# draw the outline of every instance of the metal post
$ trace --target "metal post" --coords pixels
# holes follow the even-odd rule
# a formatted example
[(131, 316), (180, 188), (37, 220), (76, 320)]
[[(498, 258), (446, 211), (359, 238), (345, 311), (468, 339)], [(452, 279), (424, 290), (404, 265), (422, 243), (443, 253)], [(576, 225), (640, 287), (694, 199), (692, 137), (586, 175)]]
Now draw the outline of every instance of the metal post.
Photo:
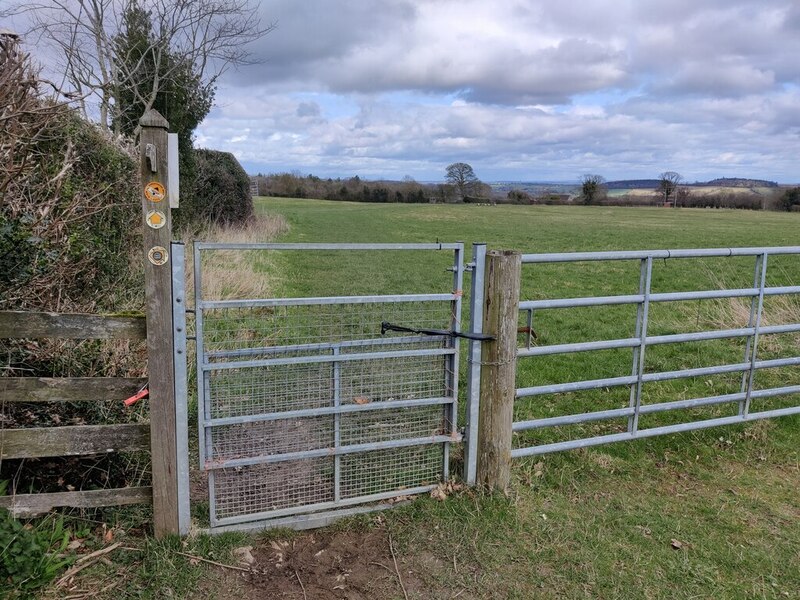
[(641, 398), (645, 360), (645, 353), (647, 342), (647, 332), (652, 274), (652, 257), (646, 258), (646, 277), (644, 293), (644, 299), (642, 305), (642, 312), (640, 338), (640, 345), (638, 355), (638, 366), (632, 432), (635, 434), (638, 429), (639, 418), (641, 403)]
[(201, 251), (196, 241), (193, 245), (193, 264), (195, 311), (195, 337), (196, 359), (196, 373), (198, 425), (198, 434), (199, 468), (204, 470), (206, 458), (205, 431), (205, 422), (207, 418), (205, 388), (205, 372), (203, 368), (204, 356), (204, 338), (203, 327)]
[(768, 253), (761, 254), (761, 267), (759, 289), (758, 302), (750, 360), (750, 365), (748, 382), (743, 416), (746, 418), (749, 413), (751, 399), (754, 383), (756, 358), (757, 354), (757, 347), (763, 310), (763, 303), (765, 290), (767, 266)]
[[(467, 400), (465, 430), (464, 457), (464, 479), (468, 485), (474, 485), (476, 481), (478, 438), (481, 365), (481, 342), (476, 340), (469, 340), (469, 358), (467, 368), (467, 387), (466, 394)], [(484, 279), (486, 255), (486, 244), (481, 242), (473, 244), (471, 279), (470, 309), (470, 332), (474, 334), (482, 334), (483, 315)]]
[[(448, 396), (452, 398), (452, 402), (445, 407), (445, 423), (444, 434), (452, 434), (456, 429), (457, 424), (460, 339), (456, 337), (451, 337), (450, 342), (454, 351), (452, 355), (444, 357), (449, 367), (447, 387)], [(461, 332), (461, 318), (463, 295), (464, 253), (463, 242), (453, 250), (453, 288), (454, 298), (451, 304), (451, 331)], [(443, 478), (448, 481), (450, 474), (450, 444), (446, 442), (443, 446)]]
[[(638, 380), (639, 356), (641, 347), (642, 329), (642, 318), (644, 301), (637, 304), (637, 311), (634, 337), (640, 340), (639, 344), (633, 347), (632, 376), (637, 378), (637, 382), (631, 385), (629, 403), (629, 408), (634, 408), (636, 405), (636, 397)], [(640, 276), (638, 294), (643, 297), (646, 288), (647, 276), (647, 259), (640, 260)], [(628, 419), (627, 429), (629, 433), (634, 431), (634, 418), (631, 414)]]
[[(201, 470), (206, 470), (207, 459), (212, 456), (212, 442), (210, 434), (206, 435), (207, 422), (211, 419), (211, 408), (209, 386), (209, 373), (204, 368), (205, 355), (204, 340), (204, 312), (202, 298), (202, 251), (199, 242), (194, 242), (193, 247), (193, 257), (195, 312), (195, 332), (197, 395), (198, 438), (199, 466)], [(209, 508), (209, 518), (211, 527), (216, 525), (215, 473), (211, 469), (208, 473)]]
[(185, 262), (184, 247), (183, 243), (171, 242), (173, 311), (175, 391), (176, 415), (177, 477), (178, 507), (178, 526), (180, 535), (189, 534), (190, 522), (189, 474), (188, 455), (188, 405), (187, 382), (187, 349), (186, 326)]
[[(761, 271), (763, 268), (763, 255), (757, 255), (755, 262), (753, 288), (759, 288)], [(751, 300), (750, 312), (747, 327), (752, 329), (755, 325), (758, 304), (758, 297), (754, 296)], [(751, 353), (753, 338), (753, 334), (746, 337), (746, 344), (744, 358), (744, 363), (750, 363), (751, 359)], [(749, 376), (749, 371), (742, 372), (740, 393), (746, 393), (748, 388)], [(745, 398), (739, 404), (738, 414), (741, 416), (745, 414)]]
[[(333, 364), (333, 404), (337, 412), (334, 413), (334, 446), (335, 452), (339, 447), (341, 442), (340, 435), (340, 429), (341, 417), (338, 410), (341, 404), (341, 368), (340, 363), (337, 359)], [(334, 501), (338, 503), (341, 499), (341, 456), (337, 453), (334, 457)], [(339, 346), (335, 346), (332, 350), (334, 357), (338, 357), (341, 351)]]

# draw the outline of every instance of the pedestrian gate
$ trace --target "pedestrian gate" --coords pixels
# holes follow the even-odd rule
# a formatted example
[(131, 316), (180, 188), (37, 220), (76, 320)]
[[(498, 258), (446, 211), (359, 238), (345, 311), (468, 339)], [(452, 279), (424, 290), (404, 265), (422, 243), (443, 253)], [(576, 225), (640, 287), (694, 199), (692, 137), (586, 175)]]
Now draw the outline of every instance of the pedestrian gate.
[[(200, 466), (207, 473), (211, 530), (285, 524), (296, 526), (320, 524), (331, 518), (368, 509), (365, 504), (384, 506), (398, 498), (429, 491), (448, 478), (449, 444), (461, 440), (456, 428), (459, 345), (457, 334), (460, 326), (464, 267), (463, 244), (236, 244), (194, 243), (194, 256), (199, 444)], [(203, 298), (204, 261), (214, 252), (278, 251), (321, 252), (369, 251), (453, 253), (451, 273), (444, 273), (446, 293), (281, 298), (213, 299)], [(403, 330), (440, 330), (434, 335)]]

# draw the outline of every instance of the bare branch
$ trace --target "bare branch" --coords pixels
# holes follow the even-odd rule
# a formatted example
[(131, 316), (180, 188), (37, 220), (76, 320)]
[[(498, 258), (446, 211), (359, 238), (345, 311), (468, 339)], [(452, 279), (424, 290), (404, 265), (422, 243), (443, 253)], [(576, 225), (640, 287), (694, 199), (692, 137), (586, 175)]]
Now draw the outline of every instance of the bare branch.
[[(232, 65), (253, 63), (247, 45), (273, 30), (275, 25), (262, 26), (259, 14), (259, 4), (253, 0), (51, 0), (19, 3), (4, 12), (10, 14), (28, 14), (32, 24), (30, 32), (40, 35), (57, 53), (64, 79), (75, 94), (83, 99), (81, 103), (85, 111), (89, 97), (97, 104), (97, 119), (106, 130), (123, 116), (120, 97), (132, 95), (145, 109), (150, 108), (167, 81), (188, 65), (204, 84), (211, 84)], [(117, 42), (124, 29), (124, 14), (133, 9), (145, 10), (149, 16), (153, 34), (147, 39), (147, 46), (135, 57), (125, 53)], [(145, 94), (140, 87), (143, 80), (153, 83)]]

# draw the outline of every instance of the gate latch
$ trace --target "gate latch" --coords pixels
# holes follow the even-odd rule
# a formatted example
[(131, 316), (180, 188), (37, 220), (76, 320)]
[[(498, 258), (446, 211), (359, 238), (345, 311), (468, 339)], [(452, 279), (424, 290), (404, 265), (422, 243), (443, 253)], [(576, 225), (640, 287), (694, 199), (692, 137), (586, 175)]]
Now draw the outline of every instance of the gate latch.
[(496, 337), (486, 334), (458, 332), (451, 330), (425, 329), (412, 328), (393, 324), (385, 321), (381, 323), (381, 334), (383, 335), (388, 331), (404, 332), (435, 336), (445, 336), (462, 338), (480, 341), (492, 341)]

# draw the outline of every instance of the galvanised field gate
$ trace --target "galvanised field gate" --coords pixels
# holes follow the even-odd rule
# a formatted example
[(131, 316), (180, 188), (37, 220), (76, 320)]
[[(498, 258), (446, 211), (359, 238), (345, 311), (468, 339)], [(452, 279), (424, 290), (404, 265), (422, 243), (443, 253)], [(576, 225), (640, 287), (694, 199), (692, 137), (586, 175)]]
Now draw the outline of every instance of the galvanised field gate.
[[(194, 260), (200, 465), (207, 474), (211, 530), (285, 524), (297, 526), (319, 524), (332, 517), (364, 510), (397, 498), (429, 491), (448, 478), (450, 444), (461, 440), (456, 428), (458, 384), (459, 339), (447, 333), (460, 331), (464, 268), (463, 244), (230, 244), (194, 243)], [(215, 252), (332, 252), (392, 252), (400, 262), (407, 252), (451, 253), (453, 265), (442, 276), (447, 293), (208, 300), (202, 296), (205, 259)]]
[[(516, 388), (516, 406), (528, 405), (533, 410), (547, 406), (551, 412), (546, 416), (518, 419), (512, 425), (515, 441), (511, 456), (515, 458), (788, 415), (800, 414), (796, 398), (800, 391), (796, 371), (780, 384), (759, 385), (758, 374), (773, 370), (800, 367), (796, 344), (789, 343), (781, 356), (763, 358), (765, 338), (800, 334), (796, 298), (800, 291), (794, 269), (787, 273), (779, 265), (768, 271), (768, 265), (782, 258), (796, 260), (800, 255), (800, 247), (768, 247), (764, 248), (737, 248), (525, 254), (521, 257), (523, 276), (548, 265), (591, 263), (638, 263), (638, 291), (625, 295), (551, 298), (519, 301), (520, 311), (531, 332), (535, 316), (547, 311), (579, 310), (591, 307), (634, 307), (631, 335), (627, 337), (554, 344), (528, 343), (516, 351), (520, 363), (552, 356), (630, 350), (629, 373), (595, 379), (581, 379)], [(682, 302), (727, 301), (741, 298), (746, 308), (739, 324), (685, 332), (654, 333), (650, 329), (653, 307)], [(707, 258), (747, 261), (737, 266), (743, 283), (749, 274), (748, 287), (659, 291), (653, 290), (656, 271), (668, 264), (686, 264)], [(647, 388), (661, 383), (726, 375), (738, 376), (738, 382), (721, 393), (648, 401)], [(706, 366), (665, 370), (649, 355), (656, 349), (678, 344), (687, 346), (686, 357), (699, 358)], [(701, 344), (727, 339), (733, 349), (739, 343), (739, 361), (726, 364), (710, 364), (712, 352)], [(793, 309), (784, 311), (782, 322), (765, 323), (766, 305), (778, 298)], [(570, 395), (594, 391), (601, 393), (593, 402), (583, 402), (583, 410), (576, 411)], [(620, 387), (628, 397), (611, 408), (598, 407), (599, 402)], [(550, 441), (550, 432), (575, 426), (587, 428), (562, 441)], [(719, 414), (691, 418), (692, 409), (716, 407)], [(676, 415), (669, 424), (658, 423), (658, 417), (688, 413), (685, 420)], [(606, 430), (593, 432), (587, 425), (601, 422), (607, 424)], [(782, 405), (764, 407), (769, 399), (785, 399)], [(768, 274), (773, 272), (778, 283), (771, 283)]]

